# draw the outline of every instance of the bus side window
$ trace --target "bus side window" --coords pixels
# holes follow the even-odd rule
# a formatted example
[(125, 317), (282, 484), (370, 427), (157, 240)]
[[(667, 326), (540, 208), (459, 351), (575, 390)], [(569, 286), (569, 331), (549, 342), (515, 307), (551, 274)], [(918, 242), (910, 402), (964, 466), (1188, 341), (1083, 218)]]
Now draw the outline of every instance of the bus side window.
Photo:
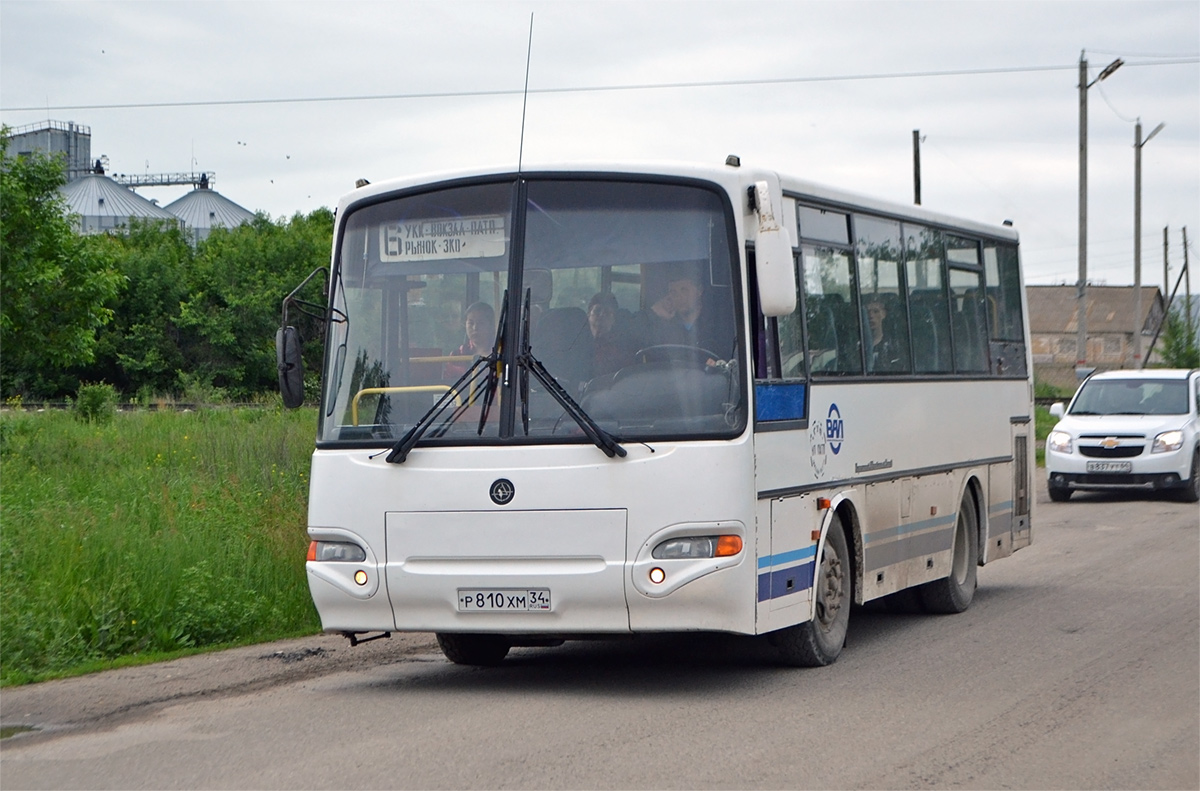
[(862, 374), (861, 339), (857, 314), (854, 306), (855, 288), (850, 256), (841, 250), (805, 246), (803, 254), (803, 263), (806, 315), (809, 330), (808, 349), (813, 373), (844, 374)]
[(909, 290), (914, 359), (914, 372), (919, 373), (946, 373), (952, 370), (950, 315), (943, 275), (942, 233), (916, 224), (906, 224), (904, 228), (905, 246), (906, 285)]

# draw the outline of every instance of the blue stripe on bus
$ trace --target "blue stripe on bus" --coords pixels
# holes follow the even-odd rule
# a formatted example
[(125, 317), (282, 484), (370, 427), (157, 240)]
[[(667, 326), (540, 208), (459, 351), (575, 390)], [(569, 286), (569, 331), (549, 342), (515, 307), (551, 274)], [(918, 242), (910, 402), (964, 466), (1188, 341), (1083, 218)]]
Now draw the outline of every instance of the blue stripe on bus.
[(805, 418), (806, 385), (802, 383), (767, 383), (755, 382), (755, 413), (757, 421), (801, 420)]
[(868, 545), (879, 541), (897, 537), (907, 534), (955, 523), (957, 514), (950, 514), (933, 518), (922, 520), (877, 531), (864, 535), (863, 539), (864, 544)]
[(1007, 500), (1007, 501), (992, 503), (989, 507), (989, 514), (1010, 510), (1013, 508), (1013, 500)]
[[(800, 565), (758, 574), (758, 601), (764, 601), (797, 593), (810, 589), (813, 584), (815, 561), (811, 561)], [(792, 584), (789, 589), (788, 585), (790, 580)]]
[(793, 562), (806, 558), (815, 557), (817, 546), (813, 545), (808, 547), (781, 553), (777, 555), (771, 555), (758, 558), (758, 568), (761, 569)]

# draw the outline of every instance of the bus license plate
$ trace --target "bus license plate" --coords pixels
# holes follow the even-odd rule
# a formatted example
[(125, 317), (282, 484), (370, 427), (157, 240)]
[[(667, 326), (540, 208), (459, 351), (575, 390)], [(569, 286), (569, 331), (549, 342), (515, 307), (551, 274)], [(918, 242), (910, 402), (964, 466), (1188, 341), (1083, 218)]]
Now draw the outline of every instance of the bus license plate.
[(1086, 471), (1090, 473), (1132, 473), (1132, 462), (1125, 461), (1123, 462), (1089, 461), (1086, 465)]
[(499, 611), (514, 612), (551, 611), (551, 593), (549, 588), (524, 589), (458, 589), (458, 611), (465, 612)]

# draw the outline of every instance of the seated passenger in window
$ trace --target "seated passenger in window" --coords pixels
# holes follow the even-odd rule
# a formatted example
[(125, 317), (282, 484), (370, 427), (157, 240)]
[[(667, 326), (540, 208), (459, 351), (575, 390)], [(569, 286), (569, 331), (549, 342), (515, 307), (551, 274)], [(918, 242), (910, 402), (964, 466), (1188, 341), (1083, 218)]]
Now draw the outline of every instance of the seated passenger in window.
[(891, 334), (885, 324), (887, 316), (887, 305), (879, 294), (866, 297), (865, 308), (868, 321), (870, 347), (868, 353), (868, 371), (877, 372), (903, 371), (907, 369), (905, 345)]
[(592, 297), (588, 304), (587, 315), (589, 329), (594, 341), (593, 348), (592, 375), (599, 376), (612, 373), (633, 362), (637, 344), (629, 334), (628, 328), (617, 325), (618, 301), (611, 292), (599, 292)]
[[(496, 330), (495, 312), (490, 304), (483, 302), (476, 302), (467, 309), (464, 325), (466, 337), (464, 343), (451, 353), (455, 356), (469, 356), (479, 357), (491, 354), (495, 340)], [(470, 362), (451, 362), (444, 365), (443, 378), (451, 382), (462, 376), (470, 366)]]

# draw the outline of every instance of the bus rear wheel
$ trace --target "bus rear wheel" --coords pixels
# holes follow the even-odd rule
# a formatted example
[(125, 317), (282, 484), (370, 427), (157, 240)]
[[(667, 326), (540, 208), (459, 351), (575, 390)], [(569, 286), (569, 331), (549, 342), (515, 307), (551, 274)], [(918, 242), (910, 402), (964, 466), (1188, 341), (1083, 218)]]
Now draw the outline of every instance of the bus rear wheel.
[(441, 649), (447, 659), (456, 664), (475, 666), (495, 666), (501, 663), (511, 648), (509, 641), (503, 635), (476, 634), (437, 633), (436, 638)]
[(814, 616), (811, 621), (780, 630), (772, 638), (784, 663), (794, 666), (813, 667), (827, 666), (838, 658), (845, 644), (852, 599), (851, 567), (846, 537), (840, 519), (835, 513), (816, 567), (813, 594), (815, 598)]
[(977, 567), (979, 554), (978, 539), (978, 523), (973, 496), (967, 490), (960, 505), (953, 540), (951, 573), (947, 577), (918, 586), (917, 591), (925, 608), (929, 613), (950, 614), (963, 612), (970, 606), (977, 586)]

